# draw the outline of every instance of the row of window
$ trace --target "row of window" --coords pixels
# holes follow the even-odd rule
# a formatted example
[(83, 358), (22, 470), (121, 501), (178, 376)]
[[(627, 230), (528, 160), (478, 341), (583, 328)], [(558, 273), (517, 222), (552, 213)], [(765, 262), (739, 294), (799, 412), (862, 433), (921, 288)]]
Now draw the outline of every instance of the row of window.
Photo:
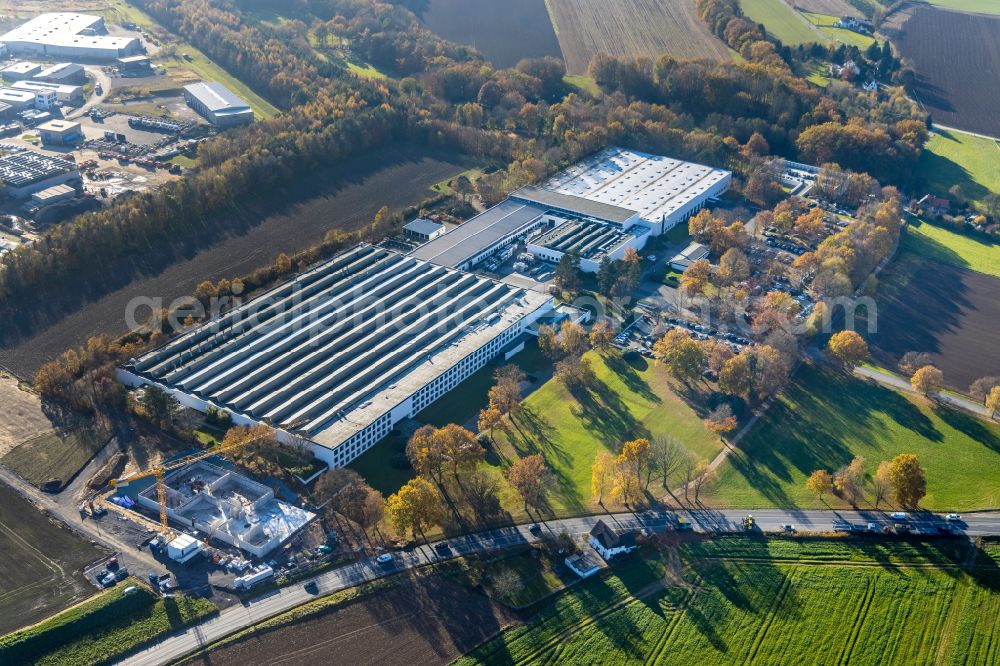
[[(418, 413), (424, 408), (447, 392), (452, 389), (498, 354), (502, 348), (520, 333), (520, 325), (514, 325), (461, 361), (432, 382), (418, 391), (412, 398), (412, 409), (410, 416)], [(392, 428), (391, 412), (387, 412), (376, 421), (363, 430), (356, 433), (335, 448), (333, 466), (338, 467), (345, 465), (386, 436)]]

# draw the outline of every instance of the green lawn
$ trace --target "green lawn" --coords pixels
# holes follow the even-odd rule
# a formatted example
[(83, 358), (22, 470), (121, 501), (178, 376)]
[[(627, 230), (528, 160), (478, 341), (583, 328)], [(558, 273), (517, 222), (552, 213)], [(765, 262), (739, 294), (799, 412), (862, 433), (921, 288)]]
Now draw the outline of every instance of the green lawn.
[(518, 420), (519, 427), (510, 430), (504, 450), (520, 456), (541, 453), (557, 477), (557, 488), (552, 497), (552, 510), (558, 514), (575, 514), (596, 509), (596, 504), (591, 496), (591, 468), (598, 452), (606, 450), (617, 452), (624, 441), (641, 437), (652, 438), (662, 435), (675, 437), (697, 456), (710, 460), (722, 449), (721, 441), (705, 429), (702, 418), (674, 391), (665, 368), (634, 354), (606, 359), (590, 351), (586, 357), (591, 360), (597, 381), (589, 390), (573, 394), (558, 380), (549, 381), (524, 401), (524, 416)]
[(904, 238), (903, 249), (931, 259), (1000, 278), (1000, 244), (988, 242), (979, 238), (959, 233), (925, 222), (913, 222), (912, 217), (907, 233)]
[(747, 16), (756, 23), (762, 23), (766, 28), (768, 33), (779, 39), (785, 44), (791, 46), (807, 43), (824, 42), (825, 38), (783, 0), (741, 0), (740, 5)]
[[(995, 620), (1000, 604), (1000, 573), (993, 562), (963, 574), (956, 567), (965, 551), (938, 553), (936, 544), (886, 543), (878, 553), (870, 553), (866, 544), (853, 541), (839, 548), (846, 561), (815, 562), (807, 553), (825, 550), (804, 540), (803, 557), (772, 559), (766, 551), (746, 559), (705, 549), (698, 543), (681, 545), (677, 567), (662, 583), (666, 556), (647, 549), (614, 566), (613, 571), (585, 582), (543, 603), (524, 625), (510, 629), (461, 658), (457, 664), (627, 663), (668, 664), (913, 664), (935, 663), (995, 664), (1000, 627)], [(754, 537), (722, 537), (703, 543), (742, 542), (755, 548), (767, 543)]]
[(981, 202), (990, 193), (1000, 193), (1000, 142), (950, 130), (934, 130), (927, 143), (918, 165), (917, 176), (926, 182), (926, 191), (941, 196), (949, 196), (949, 189), (957, 184), (963, 199), (975, 203)]
[[(506, 435), (496, 433), (502, 458), (491, 454), (485, 467), (498, 475), (513, 457), (542, 453), (558, 481), (550, 497), (549, 515), (562, 516), (593, 512), (599, 508), (591, 494), (591, 468), (598, 452), (605, 450), (616, 452), (624, 441), (640, 437), (653, 438), (662, 434), (675, 437), (698, 456), (710, 460), (723, 448), (720, 440), (705, 429), (702, 418), (676, 393), (665, 369), (635, 354), (606, 360), (593, 351), (586, 356), (592, 361), (597, 380), (589, 390), (574, 396), (558, 380), (550, 379), (523, 401), (523, 413)], [(469, 423), (486, 403), (486, 394), (492, 382), (493, 365), (481, 370), (419, 414), (416, 420), (440, 426), (450, 422)], [(392, 493), (413, 476), (413, 471), (405, 466), (405, 439), (391, 435), (350, 464), (372, 485), (384, 493)], [(543, 371), (547, 362), (534, 345), (511, 360), (530, 374)], [(519, 517), (524, 511), (513, 490), (503, 482), (501, 491), (504, 509)], [(663, 492), (656, 481), (649, 491)]]
[[(721, 506), (822, 508), (826, 504), (844, 506), (839, 498), (826, 496), (822, 502), (806, 489), (805, 480), (817, 468), (833, 472), (857, 455), (865, 456), (870, 472), (882, 461), (901, 453), (916, 453), (927, 473), (927, 494), (921, 506), (936, 510), (963, 510), (1000, 508), (1000, 425), (990, 424), (960, 412), (931, 406), (927, 401), (860, 380), (807, 365), (800, 370), (794, 382), (757, 428), (741, 441), (740, 450), (719, 469), (719, 482), (708, 494), (708, 502)], [(868, 506), (867, 498), (860, 505)]]
[(807, 20), (818, 28), (818, 30), (830, 39), (839, 41), (848, 46), (856, 46), (862, 50), (866, 49), (875, 41), (873, 37), (865, 35), (846, 29), (834, 27), (840, 17), (808, 12), (800, 12)]
[(580, 90), (585, 91), (596, 97), (600, 95), (600, 88), (593, 79), (585, 75), (570, 75), (568, 74), (563, 77), (563, 81), (568, 85), (572, 86)]

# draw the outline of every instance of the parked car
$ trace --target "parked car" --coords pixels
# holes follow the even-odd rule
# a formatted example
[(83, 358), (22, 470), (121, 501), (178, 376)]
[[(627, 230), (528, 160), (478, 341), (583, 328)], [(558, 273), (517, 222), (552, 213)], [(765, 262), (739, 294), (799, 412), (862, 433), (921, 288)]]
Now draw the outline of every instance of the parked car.
[(946, 517), (946, 521), (955, 523), (961, 521), (961, 516), (957, 514), (952, 513), (948, 513)]
[(782, 530), (785, 532), (792, 533), (796, 531), (794, 525), (790, 523), (787, 523), (782, 526)]
[(894, 512), (889, 515), (894, 520), (907, 520), (909, 515), (904, 512)]
[(870, 532), (877, 532), (879, 528), (878, 529), (878, 524), (874, 522), (869, 522), (867, 525), (867, 530)]
[(383, 553), (376, 558), (376, 561), (380, 564), (387, 564), (393, 562), (393, 558), (392, 554), (388, 553)]
[(541, 528), (539, 524), (535, 523), (536, 524), (532, 524), (529, 528), (529, 532), (533, 534), (537, 534), (541, 532)]

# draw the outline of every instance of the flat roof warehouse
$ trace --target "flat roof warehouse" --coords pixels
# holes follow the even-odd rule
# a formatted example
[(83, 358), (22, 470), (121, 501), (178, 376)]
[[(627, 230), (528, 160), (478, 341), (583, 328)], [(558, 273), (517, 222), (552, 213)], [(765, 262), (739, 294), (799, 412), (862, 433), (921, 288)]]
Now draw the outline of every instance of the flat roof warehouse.
[(285, 432), (285, 441), (306, 441), (320, 459), (335, 465), (344, 464), (386, 434), (393, 423), (414, 413), (500, 352), (551, 307), (552, 297), (362, 244), (277, 287), (237, 309), (198, 328), (131, 363), (120, 371), (121, 380), (136, 387), (152, 381), (175, 393), (182, 402), (203, 410), (212, 404), (229, 410), (247, 422), (264, 422)]

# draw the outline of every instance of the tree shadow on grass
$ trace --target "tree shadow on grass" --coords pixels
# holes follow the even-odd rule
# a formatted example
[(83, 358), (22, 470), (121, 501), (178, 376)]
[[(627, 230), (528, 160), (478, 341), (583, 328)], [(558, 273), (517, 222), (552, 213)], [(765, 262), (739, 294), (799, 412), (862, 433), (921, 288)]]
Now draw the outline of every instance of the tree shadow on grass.
[(858, 448), (890, 436), (885, 418), (927, 440), (940, 443), (944, 438), (929, 417), (908, 399), (895, 391), (841, 374), (805, 365), (795, 382), (750, 435), (744, 439), (737, 454), (730, 457), (730, 465), (744, 477), (748, 485), (777, 506), (791, 507), (796, 505), (786, 489), (796, 475), (807, 476), (817, 469), (834, 471), (864, 451)]
[(976, 442), (982, 444), (995, 452), (1000, 453), (1000, 437), (995, 429), (991, 429), (978, 418), (964, 412), (939, 404), (934, 407), (934, 413), (943, 421), (953, 428), (961, 432)]
[[(932, 194), (943, 196), (947, 194), (946, 189), (952, 185), (958, 185), (963, 196), (970, 200), (981, 200), (990, 193), (988, 189), (974, 180), (973, 176), (967, 169), (950, 159), (926, 149), (920, 156), (918, 172), (922, 175), (927, 174), (933, 174), (932, 178), (926, 178), (926, 187), (935, 190)], [(948, 140), (957, 142), (953, 134), (944, 130), (936, 129), (935, 133)]]
[(607, 446), (615, 448), (628, 439), (649, 436), (649, 430), (633, 416), (620, 396), (601, 380), (596, 378), (587, 385), (575, 387), (570, 391), (579, 406), (571, 409), (571, 413), (584, 425), (585, 429)]
[(611, 354), (604, 358), (605, 365), (623, 382), (627, 389), (645, 399), (655, 403), (662, 402), (661, 398), (653, 391), (646, 380), (639, 374), (649, 368), (649, 362), (639, 354), (633, 353)]

